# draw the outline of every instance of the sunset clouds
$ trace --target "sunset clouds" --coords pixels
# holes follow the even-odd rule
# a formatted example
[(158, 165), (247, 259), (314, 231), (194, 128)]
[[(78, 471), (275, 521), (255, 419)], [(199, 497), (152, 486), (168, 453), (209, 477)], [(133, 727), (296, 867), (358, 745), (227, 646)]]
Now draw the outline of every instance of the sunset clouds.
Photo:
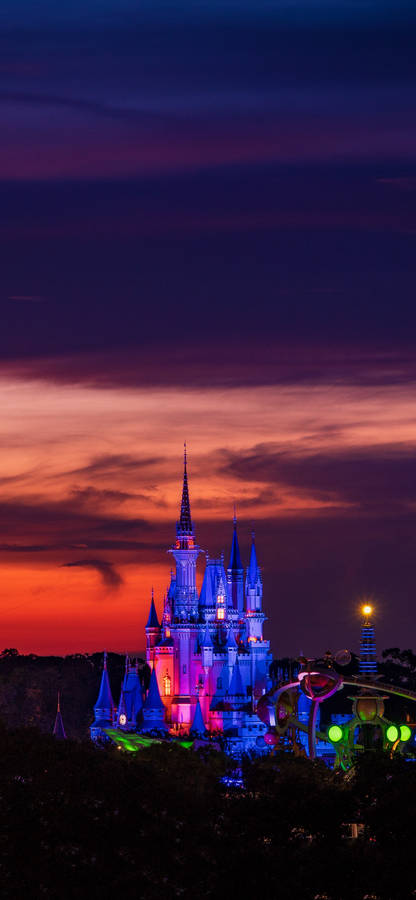
[[(169, 562), (164, 553), (173, 539), (180, 490), (182, 442), (186, 436), (189, 446), (192, 507), (199, 541), (211, 554), (228, 553), (233, 502), (237, 502), (243, 545), (254, 522), (260, 530), (258, 553), (262, 554), (270, 616), (277, 610), (273, 589), (283, 562), (279, 550), (270, 558), (270, 541), (282, 527), (292, 531), (296, 522), (332, 536), (341, 523), (354, 533), (358, 519), (368, 532), (380, 529), (380, 518), (405, 522), (414, 515), (416, 500), (415, 462), (416, 432), (412, 385), (370, 386), (315, 383), (248, 387), (178, 388), (160, 387), (107, 389), (28, 381), (11, 381), (3, 378), (0, 387), (0, 403), (9, 413), (2, 423), (0, 528), (4, 537), (0, 551), (8, 578), (3, 583), (9, 643), (23, 621), (48, 612), (48, 627), (32, 624), (32, 645), (44, 649), (53, 641), (75, 649), (79, 640), (79, 615), (97, 616), (97, 603), (103, 603), (112, 647), (139, 646), (151, 585), (155, 584), (159, 603), (169, 578)], [(134, 602), (134, 634), (126, 635), (123, 612)], [(21, 574), (30, 570), (32, 580), (22, 596)], [(323, 588), (318, 583), (310, 587), (313, 596)], [(95, 649), (103, 638), (90, 638)], [(55, 637), (64, 622), (64, 634)]]

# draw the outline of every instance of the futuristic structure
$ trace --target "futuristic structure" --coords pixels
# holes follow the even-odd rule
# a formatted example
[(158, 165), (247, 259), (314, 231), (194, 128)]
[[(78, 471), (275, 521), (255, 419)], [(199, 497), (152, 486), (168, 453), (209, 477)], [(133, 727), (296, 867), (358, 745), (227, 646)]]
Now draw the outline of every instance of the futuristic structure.
[(269, 641), (263, 638), (264, 615), (262, 608), (263, 587), (253, 533), (248, 565), (245, 571), (241, 560), (235, 515), (229, 564), (226, 570), (223, 557), (213, 559), (206, 555), (205, 572), (200, 594), (196, 584), (196, 565), (201, 551), (196, 542), (190, 507), (186, 450), (185, 446), (182, 494), (179, 520), (176, 526), (176, 540), (170, 549), (175, 565), (164, 601), (161, 622), (158, 617), (153, 592), (146, 628), (146, 659), (151, 671), (150, 686), (145, 694), (136, 666), (127, 659), (125, 675), (117, 708), (113, 702), (108, 678), (106, 658), (91, 733), (93, 740), (102, 739), (113, 726), (123, 732), (168, 733), (179, 736), (189, 732), (199, 736), (220, 734), (226, 739), (228, 750), (237, 755), (245, 751), (265, 752), (268, 748), (263, 738), (268, 726), (256, 715), (256, 703), (270, 685), (268, 674), (271, 657)]
[(360, 663), (359, 667), (360, 675), (365, 676), (375, 677), (377, 673), (377, 660), (374, 627), (370, 619), (373, 611), (371, 604), (364, 604), (362, 608), (363, 620), (360, 645)]
[[(416, 693), (379, 682), (377, 675), (377, 664), (374, 627), (370, 619), (373, 611), (371, 605), (367, 604), (362, 607), (363, 621), (361, 637), (359, 676), (344, 676), (341, 671), (351, 660), (351, 654), (346, 649), (334, 655), (329, 652), (321, 659), (300, 658), (301, 668), (295, 680), (276, 685), (260, 698), (257, 707), (258, 714), (269, 727), (264, 739), (272, 748), (281, 745), (288, 736), (295, 753), (306, 753), (313, 760), (317, 755), (317, 740), (332, 747), (335, 765), (345, 769), (351, 766), (357, 753), (378, 746), (386, 750), (404, 752), (412, 734), (412, 730), (407, 723), (395, 724), (384, 717), (384, 702), (390, 694), (416, 701)], [(325, 731), (318, 730), (317, 723), (320, 706), (323, 702), (345, 687), (355, 688), (352, 698), (352, 716), (341, 724), (334, 723)], [(309, 708), (306, 723), (299, 713), (302, 700), (306, 696)]]

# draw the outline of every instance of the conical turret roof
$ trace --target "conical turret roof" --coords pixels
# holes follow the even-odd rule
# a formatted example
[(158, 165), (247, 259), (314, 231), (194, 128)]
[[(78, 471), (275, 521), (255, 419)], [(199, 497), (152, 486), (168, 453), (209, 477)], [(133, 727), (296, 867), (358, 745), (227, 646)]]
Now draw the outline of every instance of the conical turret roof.
[(194, 716), (190, 731), (201, 735), (205, 734), (206, 730), (203, 718), (200, 702), (198, 697), (196, 705)]
[(245, 692), (244, 690), (239, 663), (237, 657), (235, 664), (233, 668), (232, 676), (228, 692), (229, 696), (243, 696)]
[(242, 570), (242, 566), (239, 547), (237, 532), (237, 523), (236, 516), (234, 516), (234, 526), (232, 542), (229, 569), (234, 570)]
[(149, 687), (148, 694), (145, 701), (144, 708), (146, 710), (155, 709), (159, 709), (164, 710), (165, 708), (160, 696), (156, 673), (154, 667), (152, 670)]
[(66, 735), (63, 723), (60, 707), (60, 695), (58, 691), (57, 710), (53, 732), (54, 737), (59, 740), (66, 740)]
[(94, 708), (95, 710), (100, 709), (112, 711), (114, 707), (114, 704), (111, 692), (107, 668), (107, 654), (105, 651), (104, 656), (104, 664), (101, 681), (99, 695)]
[(158, 618), (155, 606), (154, 599), (153, 588), (152, 590), (152, 594), (150, 607), (149, 616), (147, 621), (146, 628), (160, 628), (160, 624)]
[(255, 583), (259, 574), (256, 551), (254, 531), (252, 534), (252, 542), (251, 546), (249, 566), (247, 571), (248, 579), (251, 584)]
[(209, 631), (208, 623), (207, 622), (205, 630), (201, 643), (201, 647), (211, 647), (213, 646), (213, 642)]
[(128, 717), (126, 703), (125, 698), (125, 694), (123, 689), (122, 687), (120, 698), (117, 717), (118, 721), (118, 724), (120, 724), (120, 718), (123, 714), (126, 718), (126, 722)]

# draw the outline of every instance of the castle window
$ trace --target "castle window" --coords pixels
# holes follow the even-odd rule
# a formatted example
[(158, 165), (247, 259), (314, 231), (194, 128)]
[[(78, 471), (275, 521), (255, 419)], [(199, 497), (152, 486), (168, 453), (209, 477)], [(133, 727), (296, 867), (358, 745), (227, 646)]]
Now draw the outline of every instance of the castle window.
[(170, 696), (171, 694), (171, 679), (169, 675), (170, 674), (166, 674), (163, 679), (163, 683), (164, 695), (166, 696)]
[(219, 677), (217, 679), (217, 689), (221, 689), (222, 687), (222, 679), (223, 678)]
[(186, 674), (187, 670), (187, 667), (185, 663), (183, 666), (183, 674)]
[(166, 628), (165, 635), (166, 633), (166, 638), (170, 638), (171, 632), (170, 628)]
[(221, 608), (221, 607), (217, 609), (217, 620), (224, 620), (225, 616), (225, 612), (224, 608)]
[(224, 595), (218, 595), (217, 598), (217, 600), (219, 604), (223, 604), (224, 602)]

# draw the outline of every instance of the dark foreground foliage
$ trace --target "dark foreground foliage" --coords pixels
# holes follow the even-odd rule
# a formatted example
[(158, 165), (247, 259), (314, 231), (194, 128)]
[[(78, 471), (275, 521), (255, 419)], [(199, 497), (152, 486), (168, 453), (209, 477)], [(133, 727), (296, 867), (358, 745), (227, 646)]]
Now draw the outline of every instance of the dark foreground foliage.
[[(231, 762), (216, 752), (205, 757), (173, 745), (157, 745), (129, 756), (113, 748), (98, 750), (88, 743), (60, 742), (29, 728), (11, 732), (0, 731), (0, 865), (1, 895), (5, 898), (75, 898), (120, 896), (148, 900), (163, 898), (239, 898), (361, 900), (365, 897), (400, 900), (415, 896), (414, 838), (416, 822), (416, 764), (371, 754), (360, 761), (353, 775), (344, 776), (329, 771), (324, 765), (282, 755), (245, 763), (245, 790), (229, 788), (220, 782)], [(361, 837), (351, 841), (345, 824), (358, 821), (363, 827)]]

